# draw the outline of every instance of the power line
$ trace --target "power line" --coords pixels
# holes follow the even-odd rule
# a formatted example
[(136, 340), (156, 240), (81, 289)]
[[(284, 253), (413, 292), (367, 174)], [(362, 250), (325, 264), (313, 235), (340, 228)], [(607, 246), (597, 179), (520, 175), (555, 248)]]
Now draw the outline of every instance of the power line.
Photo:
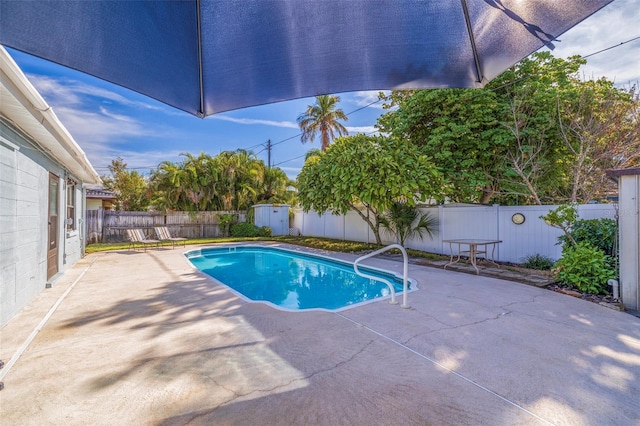
[(640, 36), (637, 36), (633, 38), (615, 45), (611, 46), (585, 56), (582, 56), (582, 58), (587, 58), (598, 54), (612, 49), (628, 43), (636, 40), (640, 39)]
[[(640, 35), (630, 39), (622, 42), (618, 44), (611, 46), (581, 57), (586, 58), (591, 57), (604, 52), (636, 40), (640, 39)], [(495, 91), (503, 88), (517, 83), (525, 79), (533, 77), (534, 76), (524, 76), (520, 78), (497, 87), (490, 90)], [(377, 99), (379, 100), (370, 103), (351, 112), (345, 115), (349, 115), (375, 104), (385, 99)], [(280, 162), (273, 165), (275, 166), (298, 159), (303, 157), (307, 154), (295, 157)], [(278, 144), (295, 137), (300, 135), (295, 136), (276, 143)], [(373, 130), (373, 132), (365, 133), (365, 135), (369, 135), (378, 132)]]
[(285, 163), (301, 158), (306, 156), (307, 154), (306, 152), (305, 154), (292, 158), (286, 160), (273, 164), (274, 167), (279, 165)]

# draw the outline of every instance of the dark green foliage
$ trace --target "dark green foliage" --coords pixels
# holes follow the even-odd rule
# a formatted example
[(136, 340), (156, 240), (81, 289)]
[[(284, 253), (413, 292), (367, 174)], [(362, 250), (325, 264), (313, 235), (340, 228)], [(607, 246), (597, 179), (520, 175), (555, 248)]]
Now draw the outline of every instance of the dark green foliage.
[(615, 278), (615, 271), (610, 265), (610, 257), (605, 254), (602, 250), (585, 242), (580, 242), (576, 246), (570, 245), (565, 245), (563, 249), (563, 256), (555, 265), (557, 270), (556, 275), (557, 279), (564, 284), (572, 286), (584, 292), (598, 294), (605, 293), (606, 286), (609, 279)]
[(237, 215), (233, 214), (218, 214), (218, 224), (220, 229), (225, 237), (229, 236), (229, 228), (233, 223), (237, 222)]
[(245, 222), (240, 223), (236, 223), (230, 226), (230, 236), (235, 237), (254, 237), (263, 236), (259, 234), (261, 232), (260, 228), (255, 225), (251, 223)]
[(523, 258), (522, 266), (529, 269), (540, 270), (551, 270), (554, 264), (554, 260), (546, 256), (538, 254), (530, 255)]
[(264, 237), (271, 237), (272, 235), (272, 230), (270, 227), (266, 226), (263, 226), (259, 228), (259, 235), (257, 236)]
[[(600, 219), (576, 220), (571, 226), (569, 233), (576, 243), (585, 242), (600, 249), (606, 254), (610, 256), (615, 256), (617, 233), (616, 224), (615, 220), (603, 218)], [(563, 244), (563, 247), (569, 247), (570, 241), (566, 235), (558, 237), (559, 242)]]

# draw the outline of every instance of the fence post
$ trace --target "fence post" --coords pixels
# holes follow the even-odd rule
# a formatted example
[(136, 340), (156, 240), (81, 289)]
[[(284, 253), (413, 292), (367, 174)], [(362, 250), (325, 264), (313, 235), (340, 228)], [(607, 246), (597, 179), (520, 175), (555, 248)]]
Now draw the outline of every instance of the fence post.
[[(493, 204), (495, 216), (496, 226), (496, 240), (500, 240), (501, 231), (500, 228), (500, 205), (498, 204)], [(496, 252), (496, 256), (493, 260), (501, 260), (500, 253), (500, 244), (495, 244), (497, 245), (494, 245)], [(489, 254), (485, 254), (486, 257)]]
[(440, 241), (440, 253), (444, 255), (444, 245), (443, 240), (445, 240), (445, 233), (446, 229), (445, 224), (444, 207), (441, 203), (438, 206), (438, 220), (440, 232), (438, 233)]

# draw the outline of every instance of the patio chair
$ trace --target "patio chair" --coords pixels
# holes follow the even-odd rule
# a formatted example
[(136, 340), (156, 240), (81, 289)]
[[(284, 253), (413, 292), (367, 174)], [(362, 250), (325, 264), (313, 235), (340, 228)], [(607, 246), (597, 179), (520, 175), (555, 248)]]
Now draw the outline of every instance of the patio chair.
[(159, 240), (151, 239), (147, 239), (141, 229), (127, 229), (126, 231), (128, 239), (130, 243), (129, 248), (133, 248), (135, 251), (136, 244), (140, 244), (144, 248), (145, 252), (147, 245), (156, 245), (156, 248), (159, 248), (160, 242)]
[(183, 242), (183, 246), (187, 246), (186, 245), (187, 238), (177, 237), (173, 237), (166, 226), (161, 226), (159, 227), (155, 227), (155, 231), (158, 239), (161, 241), (170, 241), (172, 245), (172, 248), (174, 248), (176, 243)]

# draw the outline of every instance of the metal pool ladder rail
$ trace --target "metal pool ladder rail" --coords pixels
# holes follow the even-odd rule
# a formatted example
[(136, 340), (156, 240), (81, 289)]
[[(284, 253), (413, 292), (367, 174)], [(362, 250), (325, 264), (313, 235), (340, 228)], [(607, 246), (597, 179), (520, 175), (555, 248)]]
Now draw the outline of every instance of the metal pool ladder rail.
[(359, 257), (354, 263), (354, 271), (359, 275), (366, 278), (379, 280), (385, 282), (388, 286), (391, 292), (391, 304), (396, 304), (398, 303), (395, 298), (395, 290), (390, 282), (384, 279), (363, 273), (358, 268), (358, 263), (364, 260), (375, 256), (389, 250), (396, 248), (402, 252), (404, 261), (403, 262), (403, 302), (401, 306), (403, 308), (410, 308), (407, 303), (408, 281), (408, 256), (404, 247), (398, 244), (392, 244), (382, 248), (366, 255)]

